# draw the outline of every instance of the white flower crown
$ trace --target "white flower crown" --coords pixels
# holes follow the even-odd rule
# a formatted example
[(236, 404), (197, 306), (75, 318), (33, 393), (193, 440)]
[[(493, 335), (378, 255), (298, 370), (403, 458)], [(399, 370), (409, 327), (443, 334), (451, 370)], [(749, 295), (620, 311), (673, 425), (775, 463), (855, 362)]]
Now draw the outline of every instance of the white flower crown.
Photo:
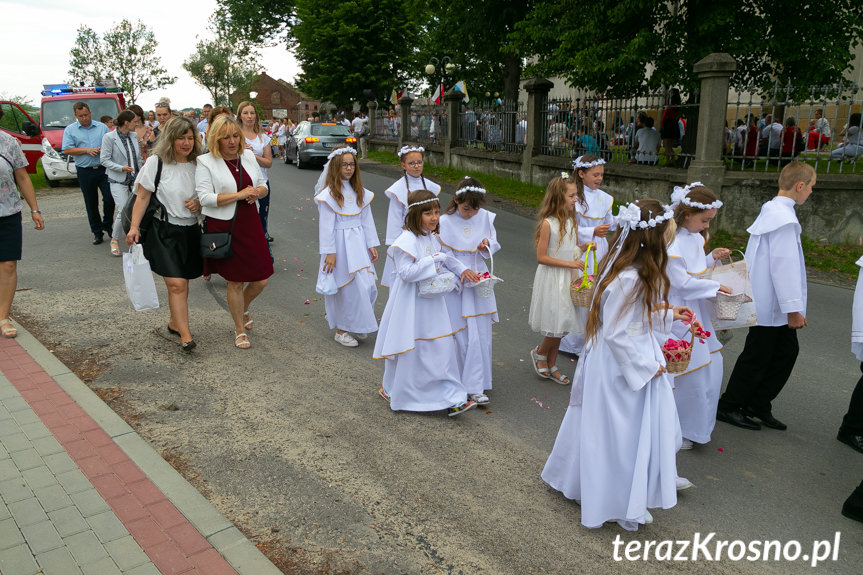
[(574, 170), (583, 169), (589, 169), (597, 166), (606, 164), (605, 160), (600, 158), (590, 162), (583, 162), (582, 160), (583, 156), (578, 156), (572, 163)]
[(481, 187), (473, 186), (466, 186), (456, 190), (455, 194), (458, 195), (468, 192), (476, 192), (482, 194), (486, 194), (487, 190)]
[(641, 208), (633, 203), (630, 203), (621, 207), (618, 215), (618, 219), (621, 223), (626, 225), (631, 230), (653, 228), (662, 223), (673, 218), (674, 212), (672, 206), (663, 206), (664, 213), (650, 217), (648, 221), (641, 220)]
[(675, 186), (672, 194), (671, 195), (671, 207), (675, 207), (681, 203), (687, 206), (703, 210), (716, 209), (722, 207), (723, 203), (719, 199), (710, 204), (705, 204), (691, 200), (688, 197), (689, 192), (694, 188), (705, 187), (701, 182), (694, 182), (683, 187)]
[(409, 204), (408, 209), (418, 206), (434, 202), (439, 202), (439, 200), (436, 196), (435, 198), (432, 198), (425, 200)]
[(328, 160), (332, 160), (334, 157), (342, 155), (348, 153), (352, 153), (355, 157), (357, 154), (356, 150), (351, 147), (347, 146), (345, 147), (339, 148), (332, 151), (327, 157)]
[(424, 147), (420, 146), (419, 147), (409, 146), (405, 145), (397, 153), (398, 157), (400, 158), (404, 155), (409, 153), (414, 152), (424, 153)]

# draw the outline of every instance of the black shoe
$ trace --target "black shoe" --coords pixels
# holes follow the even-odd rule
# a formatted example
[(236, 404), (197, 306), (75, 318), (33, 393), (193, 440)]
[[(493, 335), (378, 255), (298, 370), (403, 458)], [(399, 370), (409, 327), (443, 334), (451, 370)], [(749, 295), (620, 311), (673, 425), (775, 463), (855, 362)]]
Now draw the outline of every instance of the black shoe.
[(197, 345), (195, 341), (193, 340), (188, 341), (190, 342), (186, 342), (182, 344), (182, 348), (186, 353), (190, 353), (193, 349), (195, 349)]
[(844, 503), (842, 509), (842, 515), (848, 518), (859, 522), (863, 522), (863, 495), (859, 487), (848, 497), (848, 498)]
[(741, 409), (737, 408), (737, 409), (725, 411), (721, 409), (717, 410), (716, 419), (744, 429), (755, 430), (761, 430), (761, 425), (753, 421), (746, 416)]
[(274, 242), (274, 238), (272, 237), (268, 234), (266, 234), (266, 238), (269, 243), (270, 243)]
[(837, 440), (849, 446), (853, 449), (863, 454), (863, 435), (856, 435), (852, 433), (844, 432), (841, 429), (837, 435)]
[(776, 430), (786, 430), (788, 426), (768, 413), (759, 413), (749, 409), (745, 409), (745, 414), (751, 417), (754, 417), (760, 420), (763, 425)]
[(168, 325), (167, 327), (167, 331), (171, 334), (173, 335), (180, 336), (180, 332), (176, 330), (175, 330)]
[(92, 243), (93, 245), (97, 245), (102, 244), (104, 240), (102, 232), (98, 234), (94, 234), (94, 238)]

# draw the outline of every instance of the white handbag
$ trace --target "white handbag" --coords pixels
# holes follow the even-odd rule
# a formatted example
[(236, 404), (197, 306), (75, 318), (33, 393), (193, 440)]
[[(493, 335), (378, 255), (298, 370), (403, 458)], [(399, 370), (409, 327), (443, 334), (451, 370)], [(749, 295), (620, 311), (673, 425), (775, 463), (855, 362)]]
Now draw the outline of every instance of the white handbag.
[(127, 294), (136, 312), (160, 308), (155, 283), (149, 263), (143, 253), (143, 248), (141, 244), (135, 243), (130, 248), (128, 253), (123, 254), (123, 271)]
[(323, 271), (319, 271), (316, 286), (316, 292), (322, 295), (335, 295), (338, 291), (338, 287), (333, 273), (327, 273)]
[(432, 298), (441, 296), (454, 290), (458, 283), (457, 277), (450, 270), (437, 273), (434, 277), (418, 281), (418, 296), (426, 298)]

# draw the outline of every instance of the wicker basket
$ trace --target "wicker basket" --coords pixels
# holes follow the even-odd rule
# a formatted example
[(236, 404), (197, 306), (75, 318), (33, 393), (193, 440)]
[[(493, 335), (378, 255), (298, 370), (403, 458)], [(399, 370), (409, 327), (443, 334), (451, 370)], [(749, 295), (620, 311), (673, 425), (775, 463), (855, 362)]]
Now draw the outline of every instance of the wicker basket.
[[(469, 285), (475, 290), (477, 297), (482, 298), (489, 298), (493, 295), (494, 285), (504, 281), (493, 274), (493, 256), (489, 250), (490, 258), (490, 265), (489, 270), (490, 278), (485, 278), (477, 282)], [(475, 267), (479, 270), (476, 260), (477, 256), (475, 253)]]
[(718, 292), (716, 296), (714, 305), (717, 319), (728, 320), (735, 320), (746, 298), (746, 294), (742, 292), (735, 294), (727, 294), (723, 292)]
[(689, 347), (683, 351), (669, 351), (663, 345), (662, 350), (666, 360), (666, 368), (667, 372), (676, 374), (685, 372), (689, 365), (695, 337), (695, 331), (692, 325), (690, 327), (691, 338)]
[[(595, 285), (588, 285), (588, 265), (589, 257), (592, 246), (589, 246), (585, 253), (585, 261), (583, 274), (580, 279), (573, 280), (570, 284), (570, 296), (574, 306), (584, 308), (589, 308), (592, 301), (593, 293)], [(596, 279), (596, 259), (594, 256), (594, 269), (593, 274)]]

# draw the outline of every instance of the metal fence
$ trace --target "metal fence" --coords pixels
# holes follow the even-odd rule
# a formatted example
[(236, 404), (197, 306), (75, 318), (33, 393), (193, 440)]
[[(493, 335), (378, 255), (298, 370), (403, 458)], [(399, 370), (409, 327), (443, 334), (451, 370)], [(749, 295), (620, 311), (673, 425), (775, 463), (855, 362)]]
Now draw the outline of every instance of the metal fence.
[(728, 165), (733, 169), (759, 171), (768, 171), (773, 166), (782, 166), (795, 159), (811, 163), (818, 171), (830, 173), (860, 173), (863, 169), (863, 124), (860, 119), (863, 106), (863, 87), (856, 84), (811, 87), (808, 99), (794, 99), (795, 87), (789, 82), (784, 85), (776, 84), (766, 97), (760, 98), (755, 89), (741, 91), (729, 99), (725, 137), (725, 153)]
[(527, 123), (526, 112), (523, 104), (519, 102), (483, 101), (472, 100), (469, 105), (463, 108), (459, 113), (457, 123), (459, 130), (455, 145), (459, 147), (469, 147), (494, 151), (503, 151), (520, 153), (525, 148), (527, 129)]
[(448, 115), (446, 106), (442, 105), (428, 104), (415, 104), (411, 106), (410, 113), (410, 123), (409, 140), (421, 143), (440, 143), (447, 137), (447, 119)]
[(373, 120), (375, 124), (375, 139), (392, 140), (398, 141), (399, 137), (401, 123), (400, 118), (397, 114), (395, 109), (385, 109), (377, 108)]
[[(542, 154), (573, 158), (586, 153), (594, 154), (614, 163), (637, 163), (686, 167), (694, 156), (694, 128), (697, 123), (699, 92), (681, 95), (680, 101), (672, 99), (672, 92), (657, 92), (631, 98), (609, 98), (587, 95), (570, 99), (549, 99), (545, 113), (541, 118), (546, 139), (541, 148)], [(654, 130), (636, 137), (641, 129)]]

